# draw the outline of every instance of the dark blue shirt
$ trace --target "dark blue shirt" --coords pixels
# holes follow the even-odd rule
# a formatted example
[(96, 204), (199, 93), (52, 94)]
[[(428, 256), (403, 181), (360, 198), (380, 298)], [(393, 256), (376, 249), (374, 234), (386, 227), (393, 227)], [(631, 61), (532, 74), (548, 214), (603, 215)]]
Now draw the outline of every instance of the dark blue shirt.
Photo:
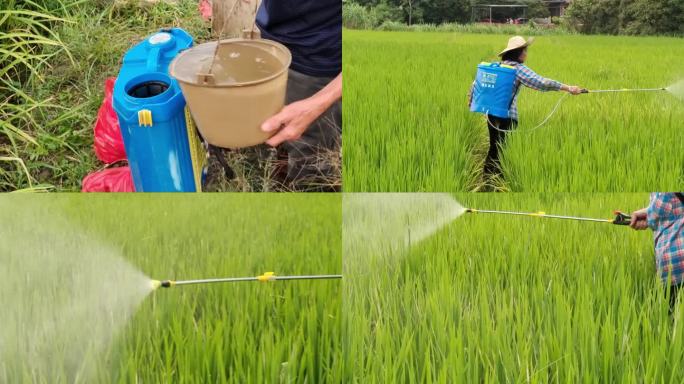
[(291, 52), (293, 58), (291, 68), (296, 71), (312, 76), (321, 77), (334, 77), (342, 71), (342, 0), (263, 0), (257, 15), (257, 24), (264, 38), (279, 42), (287, 47)]

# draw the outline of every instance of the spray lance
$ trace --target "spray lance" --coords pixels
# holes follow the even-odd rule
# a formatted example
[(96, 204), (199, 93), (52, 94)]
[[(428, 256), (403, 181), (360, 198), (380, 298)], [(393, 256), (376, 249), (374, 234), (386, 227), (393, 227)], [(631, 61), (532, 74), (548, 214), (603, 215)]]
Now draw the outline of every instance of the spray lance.
[(664, 87), (660, 88), (646, 88), (624, 89), (612, 89), (596, 90), (582, 89), (581, 92), (582, 94), (593, 93), (605, 93), (628, 92), (648, 92), (667, 91), (669, 88)]
[(511, 211), (489, 210), (481, 210), (469, 208), (464, 212), (471, 213), (478, 213), (493, 214), (510, 215), (534, 217), (569, 220), (589, 222), (597, 222), (628, 226), (631, 222), (631, 216), (619, 211), (614, 211), (614, 217), (609, 219), (604, 219), (568, 216), (547, 214), (544, 212), (517, 212)]
[(287, 276), (279, 276), (274, 274), (274, 272), (267, 272), (262, 275), (249, 277), (216, 278), (211, 279), (185, 280), (176, 281), (172, 280), (152, 280), (151, 285), (154, 290), (160, 287), (167, 288), (184, 285), (208, 284), (215, 283), (220, 283), (243, 282), (252, 281), (267, 282), (281, 280), (313, 280), (336, 279), (341, 279), (343, 275), (309, 275)]

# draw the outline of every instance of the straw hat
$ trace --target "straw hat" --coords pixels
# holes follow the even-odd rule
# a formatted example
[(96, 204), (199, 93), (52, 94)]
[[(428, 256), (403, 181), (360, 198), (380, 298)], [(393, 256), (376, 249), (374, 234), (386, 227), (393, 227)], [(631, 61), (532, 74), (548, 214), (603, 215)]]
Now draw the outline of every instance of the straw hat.
[(501, 56), (505, 53), (512, 50), (529, 46), (533, 43), (534, 39), (533, 36), (526, 40), (521, 36), (514, 36), (508, 40), (508, 45), (504, 50), (499, 53), (499, 56)]

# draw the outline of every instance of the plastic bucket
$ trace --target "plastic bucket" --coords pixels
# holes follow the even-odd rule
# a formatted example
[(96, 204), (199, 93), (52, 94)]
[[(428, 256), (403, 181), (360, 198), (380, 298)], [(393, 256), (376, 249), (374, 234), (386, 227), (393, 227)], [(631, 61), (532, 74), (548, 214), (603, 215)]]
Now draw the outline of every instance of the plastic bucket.
[(217, 52), (215, 41), (198, 45), (179, 54), (170, 64), (169, 72), (179, 83), (191, 113), (201, 134), (208, 143), (222, 148), (238, 148), (256, 145), (265, 142), (272, 134), (262, 132), (260, 127), (263, 122), (281, 110), (284, 104), (289, 66), (291, 62), (291, 53), (285, 46), (273, 41), (262, 39), (230, 39), (221, 41)]

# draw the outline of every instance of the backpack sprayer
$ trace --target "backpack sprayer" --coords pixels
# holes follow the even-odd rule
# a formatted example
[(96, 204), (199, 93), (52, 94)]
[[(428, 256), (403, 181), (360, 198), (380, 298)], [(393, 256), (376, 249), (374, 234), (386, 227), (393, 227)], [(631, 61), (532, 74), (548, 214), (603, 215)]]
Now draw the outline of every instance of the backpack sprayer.
[[(471, 102), (470, 111), (484, 114), (492, 127), (499, 129), (489, 121), (489, 116), (506, 119), (510, 117), (509, 111), (513, 101), (516, 78), (516, 67), (497, 62), (483, 62), (479, 64), (473, 89)], [(598, 93), (644, 92), (670, 91), (668, 87), (655, 88), (615, 89), (596, 90), (582, 89), (581, 94)], [(568, 94), (562, 96), (547, 117), (539, 124), (533, 128), (524, 131), (532, 131), (542, 126), (554, 115), (561, 103)]]
[(631, 222), (631, 216), (619, 211), (614, 211), (614, 217), (610, 219), (604, 219), (568, 216), (547, 214), (544, 212), (519, 212), (511, 211), (489, 210), (482, 210), (469, 208), (464, 212), (469, 213), (481, 213), (496, 214), (509, 215), (524, 216), (545, 218), (569, 220), (591, 222), (611, 223), (609, 224), (628, 226)]
[(343, 275), (310, 275), (288, 276), (278, 276), (273, 273), (275, 272), (267, 272), (260, 276), (246, 277), (220, 278), (209, 279), (189, 280), (174, 281), (172, 280), (165, 280), (161, 281), (157, 280), (152, 280), (151, 285), (153, 289), (161, 288), (167, 288), (184, 285), (208, 284), (215, 283), (222, 283), (241, 282), (254, 281), (265, 282), (281, 280), (312, 280), (335, 279), (341, 279)]

